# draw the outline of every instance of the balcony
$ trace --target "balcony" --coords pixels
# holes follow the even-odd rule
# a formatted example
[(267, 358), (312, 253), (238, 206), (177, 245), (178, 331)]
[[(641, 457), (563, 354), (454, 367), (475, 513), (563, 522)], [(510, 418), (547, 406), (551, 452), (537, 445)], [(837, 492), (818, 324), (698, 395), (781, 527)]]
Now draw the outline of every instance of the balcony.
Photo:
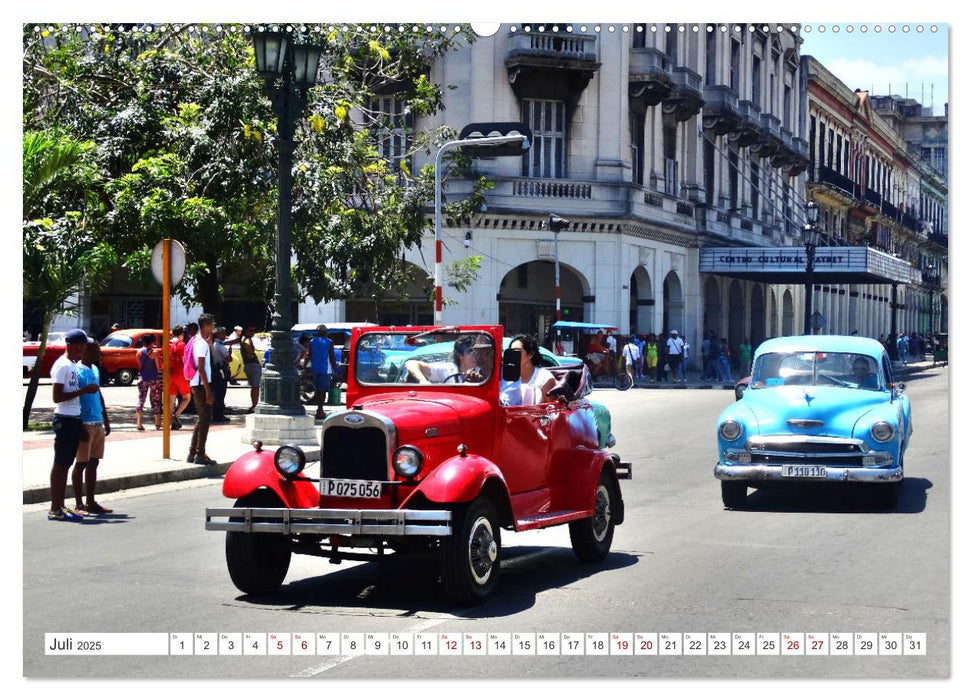
[(635, 48), (630, 51), (629, 85), (629, 95), (631, 107), (635, 112), (644, 112), (648, 106), (656, 106), (671, 95), (675, 87), (675, 83), (670, 71), (670, 62), (666, 55), (654, 48)]
[(675, 67), (672, 71), (672, 75), (675, 85), (671, 95), (663, 103), (663, 109), (665, 113), (673, 113), (678, 121), (686, 121), (701, 111), (705, 101), (702, 90), (702, 80), (701, 76), (685, 67)]
[(731, 132), (737, 128), (741, 121), (741, 116), (739, 112), (738, 95), (730, 87), (723, 85), (704, 86), (703, 128), (710, 131), (716, 135), (723, 135)]
[(508, 51), (505, 62), (508, 78), (514, 92), (519, 99), (529, 98), (559, 100), (575, 103), (600, 66), (596, 59), (596, 37), (588, 35), (540, 32), (510, 34)]
[(738, 102), (741, 119), (738, 128), (730, 134), (729, 138), (740, 147), (744, 147), (749, 146), (758, 141), (762, 133), (760, 113), (760, 109), (754, 102), (747, 100), (742, 100)]
[(765, 113), (760, 114), (760, 123), (762, 131), (761, 137), (752, 146), (753, 150), (758, 156), (765, 157), (771, 157), (779, 153), (783, 146), (780, 136), (780, 126), (781, 122), (779, 118), (771, 114)]

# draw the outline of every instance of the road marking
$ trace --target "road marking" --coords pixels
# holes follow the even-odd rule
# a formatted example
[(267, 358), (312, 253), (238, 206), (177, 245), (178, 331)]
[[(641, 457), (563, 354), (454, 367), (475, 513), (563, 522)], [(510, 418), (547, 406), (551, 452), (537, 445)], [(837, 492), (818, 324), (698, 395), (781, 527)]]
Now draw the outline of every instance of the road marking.
[[(341, 656), (324, 663), (307, 668), (294, 674), (292, 677), (299, 678), (308, 678), (313, 677), (330, 670), (348, 661), (357, 658), (361, 658), (358, 656)], [(450, 617), (448, 618), (434, 618), (423, 621), (406, 629), (401, 633), (410, 634), (418, 633), (442, 623), (446, 619), (455, 619)]]

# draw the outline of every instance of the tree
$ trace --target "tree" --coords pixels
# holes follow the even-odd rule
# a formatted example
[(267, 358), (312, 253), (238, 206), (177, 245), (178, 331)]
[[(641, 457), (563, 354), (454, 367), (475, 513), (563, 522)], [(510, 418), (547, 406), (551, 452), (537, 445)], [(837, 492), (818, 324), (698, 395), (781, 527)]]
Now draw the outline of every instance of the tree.
[[(250, 298), (267, 303), (272, 299), (276, 193), (276, 123), (254, 66), (252, 47), (244, 27), (237, 25), (199, 25), (144, 27), (89, 25), (80, 32), (56, 26), (53, 32), (27, 25), (24, 34), (24, 125), (57, 124), (96, 143), (96, 155), (109, 179), (103, 190), (108, 211), (96, 238), (113, 246), (132, 275), (147, 272), (150, 248), (165, 235), (179, 239), (186, 247), (190, 265), (178, 292), (186, 303), (200, 303), (206, 311), (220, 314), (224, 279), (244, 280)], [(388, 128), (387, 115), (375, 107), (376, 98), (390, 95), (399, 100), (408, 122), (441, 109), (443, 88), (428, 81), (429, 68), (434, 59), (475, 37), (467, 26), (456, 32), (399, 31), (382, 25), (352, 25), (345, 31), (317, 25), (296, 25), (296, 40), (324, 44), (323, 86), (311, 90), (305, 117), (298, 125), (294, 198), (294, 286), (317, 302), (394, 287), (402, 275), (401, 259), (406, 249), (419, 245), (425, 229), (434, 173), (429, 166), (412, 175), (406, 156), (452, 135), (449, 129), (409, 134), (409, 153), (394, 161), (378, 148)], [(450, 209), (475, 208), (481, 182), (471, 196)]]
[(72, 313), (71, 298), (86, 282), (95, 289), (117, 260), (110, 246), (96, 241), (90, 233), (91, 223), (100, 215), (100, 204), (96, 194), (99, 174), (89, 159), (94, 145), (57, 132), (26, 132), (23, 139), (23, 295), (38, 305), (43, 317), (37, 360), (29, 382), (23, 410), (23, 429), (27, 428), (31, 408), (37, 389), (50, 326), (55, 313)]

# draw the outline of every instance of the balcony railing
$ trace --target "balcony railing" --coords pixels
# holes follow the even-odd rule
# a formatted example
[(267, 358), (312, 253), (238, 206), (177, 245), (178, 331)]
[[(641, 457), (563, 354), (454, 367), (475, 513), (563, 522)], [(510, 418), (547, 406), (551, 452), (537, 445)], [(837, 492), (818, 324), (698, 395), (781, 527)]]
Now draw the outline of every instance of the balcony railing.
[(511, 36), (511, 47), (510, 56), (517, 55), (525, 55), (537, 57), (547, 57), (578, 61), (596, 61), (595, 45), (596, 37), (592, 36), (572, 34), (537, 32), (529, 33), (517, 33)]

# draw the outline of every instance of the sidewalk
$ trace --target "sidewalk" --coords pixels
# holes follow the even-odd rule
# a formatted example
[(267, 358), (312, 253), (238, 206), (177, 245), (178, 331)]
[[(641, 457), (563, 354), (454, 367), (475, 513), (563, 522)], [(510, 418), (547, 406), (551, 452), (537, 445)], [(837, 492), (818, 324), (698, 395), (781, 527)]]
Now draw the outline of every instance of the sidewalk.
[[(185, 462), (196, 417), (184, 413), (182, 430), (170, 431), (170, 459), (163, 459), (163, 433), (154, 429), (149, 415), (145, 432), (135, 430), (133, 412), (109, 406), (112, 430), (106, 441), (105, 454), (98, 467), (98, 494), (158, 484), (204, 478), (221, 478), (233, 461), (252, 448), (242, 442), (245, 426), (245, 414), (232, 414), (228, 424), (215, 424), (210, 427), (207, 443), (207, 454), (218, 463), (210, 466), (195, 465)], [(23, 432), (22, 472), (23, 504), (47, 502), (50, 498), (50, 476), (53, 460), (53, 431)], [(319, 460), (319, 445), (302, 446), (310, 462)], [(31, 420), (49, 421), (52, 413), (48, 410), (32, 411)], [(73, 506), (73, 490), (68, 476), (67, 503)], [(268, 444), (267, 449), (276, 449)]]
[[(170, 459), (163, 459), (162, 432), (154, 429), (149, 421), (145, 432), (135, 431), (133, 411), (129, 408), (108, 406), (113, 429), (106, 442), (105, 455), (98, 468), (98, 493), (108, 493), (151, 485), (202, 478), (221, 478), (235, 459), (251, 448), (242, 442), (245, 426), (245, 415), (239, 413), (229, 414), (230, 423), (211, 425), (206, 451), (218, 464), (210, 466), (191, 465), (185, 461), (195, 420), (195, 416), (183, 415), (183, 429), (170, 432)], [(53, 458), (53, 431), (25, 431), (22, 440), (22, 479), (24, 504), (43, 503), (50, 499), (50, 474)], [(633, 389), (733, 389), (734, 385), (699, 381), (697, 372), (689, 372), (687, 383), (658, 382), (651, 385), (647, 379), (639, 379)], [(909, 375), (930, 371), (939, 371), (942, 365), (932, 368), (932, 362), (928, 360), (894, 368), (896, 375), (905, 380)], [(35, 409), (30, 417), (32, 421), (50, 421), (51, 409)], [(302, 446), (310, 461), (319, 460), (319, 445)], [(73, 505), (73, 491), (69, 481), (67, 492), (67, 505)], [(603, 383), (597, 389), (615, 391)]]

